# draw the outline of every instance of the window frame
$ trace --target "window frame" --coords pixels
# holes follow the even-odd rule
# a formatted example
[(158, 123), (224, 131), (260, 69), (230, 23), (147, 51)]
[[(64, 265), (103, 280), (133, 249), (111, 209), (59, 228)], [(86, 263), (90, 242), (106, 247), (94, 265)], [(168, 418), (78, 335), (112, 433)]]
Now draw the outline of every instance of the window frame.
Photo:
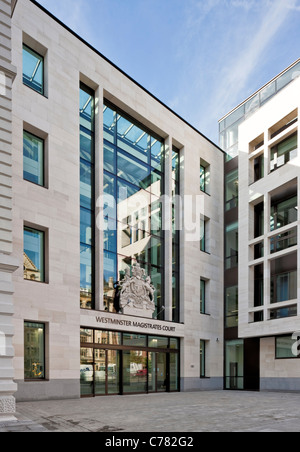
[[(45, 162), (46, 158), (45, 145), (45, 139), (42, 138), (30, 132), (24, 128), (23, 131), (23, 180), (43, 188), (46, 188), (46, 173)], [(25, 178), (24, 175), (24, 134), (26, 134), (41, 142), (42, 146), (42, 172), (41, 170), (42, 176), (42, 184), (37, 183)]]
[(26, 230), (30, 232), (31, 231), (39, 234), (42, 238), (42, 243), (43, 255), (41, 261), (43, 267), (43, 271), (42, 276), (43, 276), (40, 281), (36, 280), (28, 279), (23, 276), (23, 280), (41, 284), (46, 284), (48, 283), (47, 279), (46, 264), (46, 231), (41, 229), (38, 229), (34, 226), (29, 226), (25, 224), (24, 223), (23, 230), (23, 253), (25, 253), (25, 232)]
[[(275, 337), (275, 360), (286, 360), (291, 359), (293, 360), (300, 359), (300, 350), (298, 345), (298, 356), (283, 357), (279, 357), (278, 354), (278, 340), (280, 339), (289, 338), (293, 339), (291, 335), (282, 335), (284, 336), (279, 336)], [(300, 340), (300, 333), (297, 338), (298, 339), (293, 342), (299, 342)]]
[[(24, 323), (24, 382), (34, 382), (47, 381), (47, 368), (46, 349), (46, 323), (42, 322), (34, 322), (25, 320)], [(43, 356), (43, 365), (44, 369), (43, 374), (44, 374), (42, 378), (26, 378), (25, 375), (25, 370), (26, 372), (25, 365), (25, 360), (26, 356), (25, 349), (25, 329), (26, 325), (35, 325), (40, 328), (43, 327), (43, 348), (42, 352)]]
[[(45, 57), (23, 42), (22, 49), (22, 79), (23, 85), (29, 88), (33, 91), (45, 97)], [(26, 78), (24, 81), (24, 51), (31, 54), (41, 61), (42, 65), (42, 90), (40, 91), (36, 89), (28, 83), (26, 83)]]

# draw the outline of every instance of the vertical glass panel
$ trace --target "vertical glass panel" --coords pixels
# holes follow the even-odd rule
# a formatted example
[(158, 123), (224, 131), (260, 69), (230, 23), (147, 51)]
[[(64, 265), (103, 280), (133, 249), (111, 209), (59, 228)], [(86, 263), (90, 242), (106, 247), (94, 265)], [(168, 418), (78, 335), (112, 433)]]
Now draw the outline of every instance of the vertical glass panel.
[(158, 316), (159, 321), (160, 320), (164, 320), (164, 312), (162, 312), (163, 304), (163, 274), (162, 270), (154, 268), (152, 268), (151, 271), (151, 275), (152, 283), (156, 290), (154, 294), (156, 310), (154, 317)]
[(85, 396), (94, 395), (94, 367), (93, 348), (88, 348), (82, 347), (80, 352), (81, 356), (80, 371), (80, 379), (81, 395)]
[(205, 314), (206, 312), (206, 281), (205, 281), (201, 279), (200, 284), (200, 312), (201, 314)]
[(24, 279), (29, 280), (43, 282), (45, 281), (44, 260), (44, 232), (39, 231), (29, 228), (24, 228)]
[(260, 92), (260, 98), (261, 104), (265, 102), (267, 100), (274, 95), (275, 95), (276, 89), (276, 83), (275, 81), (269, 85)]
[(152, 137), (151, 140), (151, 166), (157, 170), (159, 171), (163, 171), (164, 157), (164, 146), (161, 142), (156, 139)]
[(163, 243), (164, 243), (161, 239), (155, 238), (153, 237), (151, 240), (151, 265), (156, 266), (163, 266)]
[(113, 312), (115, 311), (114, 307), (115, 295), (114, 284), (118, 281), (117, 270), (117, 255), (109, 252), (104, 252), (104, 270), (103, 268), (104, 276), (104, 306), (106, 311)]
[(92, 274), (93, 254), (92, 247), (88, 245), (81, 244), (80, 249), (80, 305), (82, 309), (91, 309), (92, 297)]
[(27, 47), (28, 46), (23, 45), (23, 83), (42, 95), (44, 94), (44, 61), (43, 57), (38, 54), (34, 51)]
[(133, 158), (119, 151), (118, 154), (118, 171), (117, 175), (121, 178), (132, 184), (144, 189), (150, 189), (151, 181), (150, 171), (149, 168)]
[(108, 395), (115, 394), (119, 394), (120, 392), (120, 351), (108, 350), (107, 353), (107, 393)]
[(226, 389), (235, 390), (244, 390), (244, 344), (243, 340), (235, 340), (233, 341), (228, 341), (226, 344)]
[(156, 372), (157, 364), (157, 356), (156, 352), (149, 352), (148, 355), (148, 391), (151, 392), (156, 392), (157, 390)]
[(95, 360), (94, 369), (94, 391), (95, 395), (106, 395), (106, 352), (105, 350), (95, 349), (94, 352), (94, 362)]
[(171, 352), (170, 357), (170, 391), (178, 391), (179, 389), (179, 377), (178, 379), (179, 371), (179, 355)]
[(93, 131), (94, 125), (94, 99), (92, 94), (89, 90), (88, 88), (84, 89), (80, 89), (80, 125), (84, 127), (84, 128), (88, 130)]
[(226, 211), (228, 211), (232, 209), (233, 208), (237, 207), (238, 203), (238, 191), (239, 187), (238, 182), (238, 169), (237, 169), (226, 175), (225, 188), (225, 193)]
[(205, 220), (200, 220), (200, 249), (202, 252), (206, 252), (206, 224)]
[(165, 353), (157, 353), (157, 392), (166, 392), (168, 384), (167, 379), (167, 354)]
[(229, 269), (234, 268), (238, 266), (238, 224), (237, 222), (226, 226), (226, 238), (225, 240), (226, 244), (225, 248), (226, 256), (225, 254), (226, 262), (226, 270)]
[(32, 182), (43, 187), (44, 183), (44, 140), (40, 139), (29, 133), (24, 131), (23, 134), (23, 176), (25, 180)]
[(116, 170), (115, 165), (116, 167), (116, 165), (115, 158), (116, 160), (115, 153), (115, 148), (109, 144), (108, 143), (104, 143), (104, 170), (106, 170), (114, 174)]
[(82, 344), (85, 343), (93, 343), (94, 341), (94, 334), (93, 330), (89, 329), (81, 329), (80, 332), (80, 341)]
[(201, 378), (205, 378), (206, 376), (206, 342), (202, 340), (200, 342), (200, 376)]
[(143, 393), (147, 392), (147, 378), (148, 370), (147, 366), (148, 362), (148, 356), (147, 352), (139, 351), (135, 351), (123, 351), (123, 390), (124, 394), (137, 393)]
[(106, 106), (104, 106), (103, 111), (104, 131), (104, 139), (114, 144), (115, 138), (116, 118), (116, 114), (113, 110)]
[(149, 155), (148, 148), (150, 144), (148, 135), (142, 130), (126, 119), (118, 115), (117, 126), (117, 132), (118, 138), (117, 145), (122, 149), (138, 159), (145, 163), (149, 163)]
[(80, 132), (80, 158), (89, 162), (93, 162), (93, 141), (91, 132), (81, 127)]
[(92, 208), (92, 187), (93, 183), (92, 168), (91, 164), (85, 161), (81, 160), (80, 163), (80, 203), (81, 207), (84, 207), (91, 210)]
[(24, 358), (25, 380), (38, 380), (45, 379), (45, 325), (41, 324), (31, 323), (25, 322), (24, 331)]
[(233, 286), (225, 289), (225, 306), (226, 314), (225, 312), (226, 318), (226, 328), (237, 327), (238, 325), (238, 286)]
[(80, 242), (84, 244), (91, 245), (92, 245), (92, 224), (93, 216), (90, 210), (89, 210), (82, 208), (80, 210)]

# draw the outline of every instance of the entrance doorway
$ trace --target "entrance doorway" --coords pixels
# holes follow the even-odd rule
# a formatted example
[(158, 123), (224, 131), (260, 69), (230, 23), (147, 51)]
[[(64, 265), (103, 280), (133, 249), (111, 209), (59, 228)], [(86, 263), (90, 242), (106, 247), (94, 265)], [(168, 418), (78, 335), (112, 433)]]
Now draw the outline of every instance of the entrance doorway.
[(180, 390), (180, 343), (177, 338), (173, 338), (114, 332), (81, 328), (81, 364), (80, 369), (81, 393), (82, 397), (152, 393), (174, 392)]
[(119, 394), (119, 390), (120, 382), (119, 378), (120, 372), (120, 355), (119, 351), (115, 350), (109, 350), (95, 349), (94, 376), (94, 391), (95, 395), (115, 395)]
[(168, 369), (168, 361), (166, 353), (156, 352), (151, 352), (148, 354), (149, 368), (149, 392), (166, 392), (170, 389), (168, 388), (169, 384), (168, 383), (169, 377), (167, 369)]

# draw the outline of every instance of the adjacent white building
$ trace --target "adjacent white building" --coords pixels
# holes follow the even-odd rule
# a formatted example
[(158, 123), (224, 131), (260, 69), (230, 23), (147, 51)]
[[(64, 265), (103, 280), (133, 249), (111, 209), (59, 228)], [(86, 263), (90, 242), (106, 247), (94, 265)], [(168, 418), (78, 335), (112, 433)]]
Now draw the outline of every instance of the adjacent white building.
[(0, 413), (6, 417), (14, 413), (15, 400), (21, 401), (196, 390), (231, 389), (300, 390), (300, 362), (294, 355), (299, 327), (299, 154), (298, 149), (299, 61), (220, 121), (221, 149), (83, 40), (33, 0), (0, 0), (1, 39), (0, 44), (0, 132)]

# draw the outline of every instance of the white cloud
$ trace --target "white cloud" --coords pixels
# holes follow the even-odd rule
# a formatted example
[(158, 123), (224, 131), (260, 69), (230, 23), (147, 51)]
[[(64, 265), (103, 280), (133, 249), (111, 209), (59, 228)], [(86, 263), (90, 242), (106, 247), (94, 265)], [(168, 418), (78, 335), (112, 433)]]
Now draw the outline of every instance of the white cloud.
[[(253, 33), (246, 43), (242, 38), (244, 37), (244, 31), (242, 27), (234, 32), (238, 35), (240, 32), (241, 38), (240, 43), (235, 43), (235, 51), (222, 56), (225, 63), (218, 78), (218, 85), (213, 87), (212, 96), (209, 100), (205, 115), (204, 122), (201, 117), (201, 126), (210, 130), (210, 124), (215, 122), (216, 118), (216, 111), (220, 115), (225, 114), (242, 100), (242, 95), (243, 91), (249, 82), (250, 77), (257, 71), (260, 66), (266, 52), (282, 27), (293, 10), (298, 10), (297, 0), (260, 0), (260, 6), (256, 13), (257, 19), (252, 28)], [(234, 7), (246, 7), (246, 3), (253, 8), (257, 8), (258, 4), (255, 0), (247, 2), (243, 0), (228, 0), (227, 3)]]

